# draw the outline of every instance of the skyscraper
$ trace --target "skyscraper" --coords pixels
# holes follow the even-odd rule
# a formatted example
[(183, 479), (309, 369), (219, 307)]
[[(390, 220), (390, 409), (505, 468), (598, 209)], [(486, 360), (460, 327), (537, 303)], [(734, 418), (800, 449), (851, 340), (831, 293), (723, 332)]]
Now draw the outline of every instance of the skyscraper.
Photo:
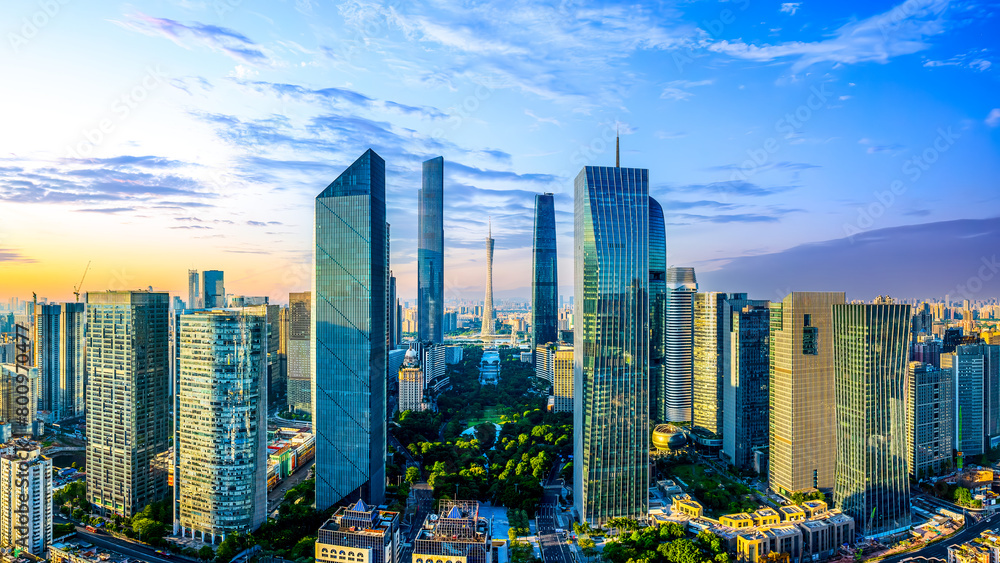
[(225, 307), (224, 272), (219, 270), (207, 270), (202, 272), (203, 289), (201, 302), (200, 305), (204, 308), (212, 308)]
[(169, 294), (165, 292), (129, 291), (108, 291), (104, 293), (88, 292), (87, 299), (86, 371), (87, 375), (86, 407), (88, 438), (86, 449), (87, 498), (99, 510), (130, 518), (148, 504), (162, 499), (167, 493), (167, 475), (153, 466), (153, 459), (167, 450), (169, 419), (169, 335)]
[(816, 488), (828, 493), (834, 487), (836, 455), (836, 412), (834, 399), (832, 305), (845, 303), (844, 292), (792, 292), (781, 303), (771, 303), (770, 338), (769, 478), (770, 489), (785, 495)]
[(483, 310), (481, 335), (487, 343), (491, 342), (495, 332), (494, 322), (492, 281), (493, 255), (495, 241), (491, 235), (491, 221), (486, 239), (486, 255), (487, 269), (486, 290)]
[(666, 244), (665, 223), (662, 208), (656, 200), (649, 197), (649, 252), (650, 350), (649, 368), (650, 400), (650, 417), (657, 419), (658, 406), (661, 402), (660, 395), (665, 384), (666, 368), (665, 360), (667, 300), (666, 269)]
[(700, 292), (695, 295), (693, 306), (692, 419), (693, 428), (721, 437), (723, 423), (724, 349), (728, 343), (730, 319), (726, 319), (726, 304), (731, 299), (746, 301), (746, 294), (732, 294), (717, 292)]
[(179, 373), (175, 398), (175, 441), (177, 465), (174, 469), (177, 510), (175, 532), (213, 544), (223, 541), (229, 533), (254, 531), (265, 520), (267, 511), (266, 360), (268, 341), (268, 327), (263, 306), (236, 310), (213, 310), (181, 315), (179, 323)]
[(312, 344), (311, 331), (311, 292), (289, 293), (288, 323), (287, 378), (287, 400), (289, 408), (301, 413), (312, 413), (312, 383), (311, 348)]
[(558, 342), (558, 278), (554, 197), (552, 193), (536, 194), (533, 238), (532, 287), (532, 349), (550, 342)]
[(1000, 384), (1000, 346), (979, 344), (963, 344), (955, 346), (955, 352), (941, 355), (942, 367), (952, 373), (955, 384), (956, 414), (956, 448), (966, 457), (980, 455), (991, 449), (992, 438), (1000, 434), (996, 412), (997, 404), (996, 386)]
[(910, 337), (910, 306), (876, 300), (876, 304), (833, 304), (832, 309), (837, 441), (836, 476), (834, 499), (836, 506), (855, 519), (860, 532), (868, 537), (879, 537), (908, 531), (910, 523), (909, 488), (906, 453), (906, 398), (904, 387), (907, 376), (907, 354)]
[(767, 301), (762, 300), (726, 301), (724, 313), (728, 322), (723, 333), (723, 372), (724, 379), (723, 400), (723, 456), (730, 463), (741, 469), (751, 468), (753, 464), (753, 449), (759, 446), (767, 446), (769, 442), (768, 425), (769, 396), (769, 337), (770, 311)]
[(444, 266), (443, 191), (443, 157), (437, 157), (423, 162), (422, 187), (418, 194), (418, 286), (417, 290), (418, 328), (418, 337), (420, 341), (443, 343), (444, 288), (443, 278)]
[(575, 506), (582, 520), (599, 526), (616, 517), (646, 518), (648, 503), (650, 309), (649, 304), (649, 275), (650, 267), (648, 171), (641, 169), (586, 166), (575, 179), (575, 327), (574, 436)]
[(692, 412), (693, 345), (693, 301), (698, 288), (694, 269), (686, 267), (669, 267), (666, 276), (666, 318), (664, 359), (665, 375), (662, 379), (662, 386), (658, 391), (657, 420), (661, 422), (691, 422)]
[[(388, 309), (388, 331), (389, 335), (388, 350), (394, 350), (401, 341), (400, 332), (400, 318), (398, 312), (397, 282), (390, 269), (389, 286)], [(388, 373), (388, 377), (394, 377), (391, 369)]]
[(386, 365), (389, 244), (385, 210), (385, 162), (370, 148), (316, 197), (315, 212), (315, 271), (312, 294), (311, 347), (313, 419), (316, 438), (316, 508), (322, 511), (343, 499), (360, 497), (372, 505), (383, 504), (385, 494), (386, 394)]
[(53, 539), (53, 489), (52, 460), (41, 453), (41, 444), (27, 439), (16, 439), (0, 446), (0, 544), (8, 548), (25, 550), (41, 558)]
[(38, 410), (51, 412), (51, 420), (58, 421), (82, 415), (84, 411), (85, 322), (84, 303), (64, 303), (60, 304), (35, 304), (34, 309), (34, 365), (39, 368), (39, 399)]
[(199, 282), (199, 274), (198, 270), (188, 269), (188, 300), (186, 304), (186, 309), (196, 309), (201, 308), (201, 299), (202, 294)]
[(951, 464), (954, 441), (954, 383), (951, 370), (942, 370), (931, 365), (919, 362), (910, 362), (908, 368), (906, 436), (907, 464), (911, 477), (919, 479), (938, 474)]

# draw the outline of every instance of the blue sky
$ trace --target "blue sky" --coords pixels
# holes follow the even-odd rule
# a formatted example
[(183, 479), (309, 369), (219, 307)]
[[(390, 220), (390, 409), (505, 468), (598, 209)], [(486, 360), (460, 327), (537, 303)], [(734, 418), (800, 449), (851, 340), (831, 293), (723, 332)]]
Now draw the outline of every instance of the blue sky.
[[(913, 0), (905, 2), (598, 2), (349, 1), (345, 2), (221, 0), (123, 3), (44, 0), (0, 7), (0, 127), (0, 267), (9, 274), (0, 294), (68, 297), (88, 259), (93, 261), (88, 289), (151, 286), (183, 293), (186, 269), (225, 269), (230, 293), (271, 295), (278, 302), (309, 285), (313, 197), (369, 146), (386, 159), (393, 264), (404, 297), (415, 294), (416, 193), (421, 161), (442, 154), (446, 162), (446, 296), (480, 298), (485, 274), (483, 244), (488, 216), (497, 242), (497, 295), (528, 296), (533, 194), (554, 191), (560, 232), (561, 284), (569, 295), (572, 271), (572, 179), (584, 164), (613, 165), (615, 130), (621, 131), (622, 165), (650, 168), (651, 191), (667, 213), (669, 263), (695, 266), (706, 289), (740, 291), (725, 268), (751, 256), (779, 254), (801, 245), (910, 225), (927, 225), (927, 236), (940, 236), (933, 223), (1000, 216), (1000, 97), (996, 3)], [(759, 272), (753, 284), (780, 287), (781, 272)], [(892, 293), (896, 281), (889, 274), (876, 282)]]

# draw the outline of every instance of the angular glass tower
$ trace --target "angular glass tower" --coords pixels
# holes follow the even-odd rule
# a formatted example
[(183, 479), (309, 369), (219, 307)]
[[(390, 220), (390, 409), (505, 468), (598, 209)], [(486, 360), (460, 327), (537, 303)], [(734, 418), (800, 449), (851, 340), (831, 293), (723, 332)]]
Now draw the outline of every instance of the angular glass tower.
[(443, 157), (437, 157), (423, 162), (422, 188), (418, 193), (418, 272), (417, 303), (418, 315), (417, 324), (419, 340), (443, 343), (444, 291), (443, 277), (444, 263), (443, 194)]
[(554, 202), (553, 193), (536, 194), (533, 239), (532, 316), (532, 351), (539, 345), (558, 341), (558, 287), (556, 237)]
[(723, 456), (730, 463), (741, 469), (752, 468), (753, 448), (768, 445), (769, 373), (769, 334), (770, 310), (767, 300), (749, 300), (745, 301), (727, 301), (725, 313), (728, 324), (723, 333), (724, 366), (723, 413)]
[(656, 417), (659, 422), (691, 422), (692, 412), (693, 344), (693, 302), (698, 287), (694, 269), (687, 267), (669, 267), (666, 278), (667, 300), (665, 338), (665, 372), (658, 394), (658, 400)]
[(836, 477), (834, 499), (836, 506), (854, 518), (860, 532), (871, 539), (909, 530), (910, 523), (910, 494), (906, 450), (906, 396), (904, 388), (907, 377), (907, 354), (911, 331), (909, 306), (884, 301), (873, 304), (836, 304), (832, 306), (834, 367), (837, 431)]
[(575, 181), (575, 283), (574, 424), (575, 507), (583, 521), (600, 525), (615, 517), (645, 518), (648, 512), (649, 400), (650, 313), (649, 298), (649, 219), (648, 170), (642, 169), (585, 166)]
[(264, 307), (204, 311), (180, 315), (178, 326), (178, 374), (175, 400), (175, 442), (178, 446), (174, 476), (177, 514), (174, 530), (212, 544), (222, 542), (229, 533), (253, 531), (265, 521), (267, 512), (266, 369), (268, 330)]
[(370, 149), (316, 197), (314, 273), (311, 307), (311, 345), (313, 419), (316, 438), (316, 508), (322, 511), (346, 498), (354, 500), (359, 497), (372, 505), (384, 503), (385, 489), (387, 308), (388, 302), (388, 229), (385, 212), (385, 161)]
[(649, 367), (650, 393), (650, 417), (656, 419), (656, 406), (660, 401), (659, 395), (664, 384), (666, 366), (665, 361), (667, 298), (666, 271), (667, 270), (665, 224), (662, 206), (650, 196), (649, 201), (649, 288), (650, 310), (650, 363)]
[(200, 305), (204, 308), (210, 308), (225, 307), (224, 272), (219, 270), (207, 270), (202, 273), (203, 291), (202, 300)]

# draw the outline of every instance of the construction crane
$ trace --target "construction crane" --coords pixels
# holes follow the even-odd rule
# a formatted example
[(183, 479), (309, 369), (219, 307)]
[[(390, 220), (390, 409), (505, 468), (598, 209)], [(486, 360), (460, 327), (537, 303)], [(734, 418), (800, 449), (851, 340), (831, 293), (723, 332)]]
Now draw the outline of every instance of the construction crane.
[(74, 287), (74, 293), (77, 303), (79, 302), (80, 290), (81, 290), (87, 273), (88, 273), (90, 265), (91, 265), (91, 261), (89, 261), (78, 285)]

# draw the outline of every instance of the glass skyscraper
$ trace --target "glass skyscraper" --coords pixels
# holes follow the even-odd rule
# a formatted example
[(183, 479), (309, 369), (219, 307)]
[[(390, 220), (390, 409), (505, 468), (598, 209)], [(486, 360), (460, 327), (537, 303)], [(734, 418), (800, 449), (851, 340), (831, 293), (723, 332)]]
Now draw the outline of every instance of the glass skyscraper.
[(130, 291), (108, 291), (87, 293), (86, 371), (87, 375), (86, 410), (88, 439), (86, 448), (87, 498), (98, 510), (130, 518), (150, 503), (161, 500), (167, 493), (167, 474), (154, 465), (154, 459), (168, 449), (169, 405), (169, 294), (164, 292)]
[(34, 364), (39, 370), (39, 398), (37, 410), (50, 412), (51, 421), (59, 421), (81, 415), (84, 411), (85, 323), (85, 305), (81, 303), (63, 303), (59, 304), (37, 304), (34, 308)]
[(389, 245), (385, 201), (385, 162), (370, 148), (315, 198), (315, 242), (311, 321), (311, 346), (313, 422), (316, 439), (316, 509), (323, 510), (347, 498), (361, 498), (371, 505), (383, 504), (385, 495), (386, 400), (386, 360), (389, 276), (388, 257)]
[(443, 275), (444, 269), (443, 189), (443, 157), (437, 157), (423, 162), (422, 187), (418, 194), (418, 269), (417, 306), (418, 312), (417, 327), (419, 340), (443, 343), (444, 289)]
[(770, 309), (766, 300), (735, 301), (726, 301), (724, 314), (727, 322), (723, 332), (723, 380), (722, 415), (723, 456), (730, 463), (741, 469), (752, 468), (753, 448), (768, 445), (769, 374), (769, 337)]
[(662, 385), (658, 391), (657, 418), (658, 422), (691, 422), (692, 412), (693, 344), (693, 302), (698, 287), (694, 269), (687, 267), (670, 267), (667, 271), (667, 298), (665, 341), (665, 375), (662, 379)]
[(650, 339), (649, 272), (650, 268), (648, 171), (644, 169), (586, 166), (575, 179), (575, 330), (574, 435), (575, 506), (582, 520), (600, 526), (615, 517), (645, 518), (648, 512), (649, 458), (649, 375)]
[(871, 304), (836, 304), (832, 306), (834, 366), (837, 430), (836, 480), (833, 495), (836, 506), (854, 518), (860, 532), (867, 537), (879, 537), (908, 531), (910, 525), (909, 484), (906, 450), (906, 411), (907, 399), (904, 388), (907, 377), (907, 356), (911, 330), (909, 305), (894, 304), (884, 300)]
[(532, 351), (539, 345), (558, 341), (558, 277), (554, 197), (552, 193), (536, 194), (533, 238), (532, 293)]
[(225, 307), (224, 272), (219, 270), (207, 270), (202, 272), (203, 291), (200, 305), (204, 308), (214, 308)]
[(178, 373), (175, 401), (177, 463), (174, 469), (177, 511), (174, 531), (212, 544), (222, 542), (229, 533), (253, 531), (265, 521), (267, 511), (266, 366), (268, 331), (265, 305), (252, 308), (204, 311), (180, 315), (178, 329)]
[(657, 406), (661, 401), (659, 395), (663, 390), (666, 366), (665, 361), (667, 298), (666, 272), (667, 268), (665, 222), (662, 207), (654, 198), (649, 197), (649, 263), (650, 339), (649, 379), (650, 385), (650, 418), (657, 418)]
[(188, 301), (186, 304), (186, 309), (196, 309), (201, 308), (200, 299), (202, 294), (199, 282), (199, 274), (198, 270), (194, 270), (188, 269)]

